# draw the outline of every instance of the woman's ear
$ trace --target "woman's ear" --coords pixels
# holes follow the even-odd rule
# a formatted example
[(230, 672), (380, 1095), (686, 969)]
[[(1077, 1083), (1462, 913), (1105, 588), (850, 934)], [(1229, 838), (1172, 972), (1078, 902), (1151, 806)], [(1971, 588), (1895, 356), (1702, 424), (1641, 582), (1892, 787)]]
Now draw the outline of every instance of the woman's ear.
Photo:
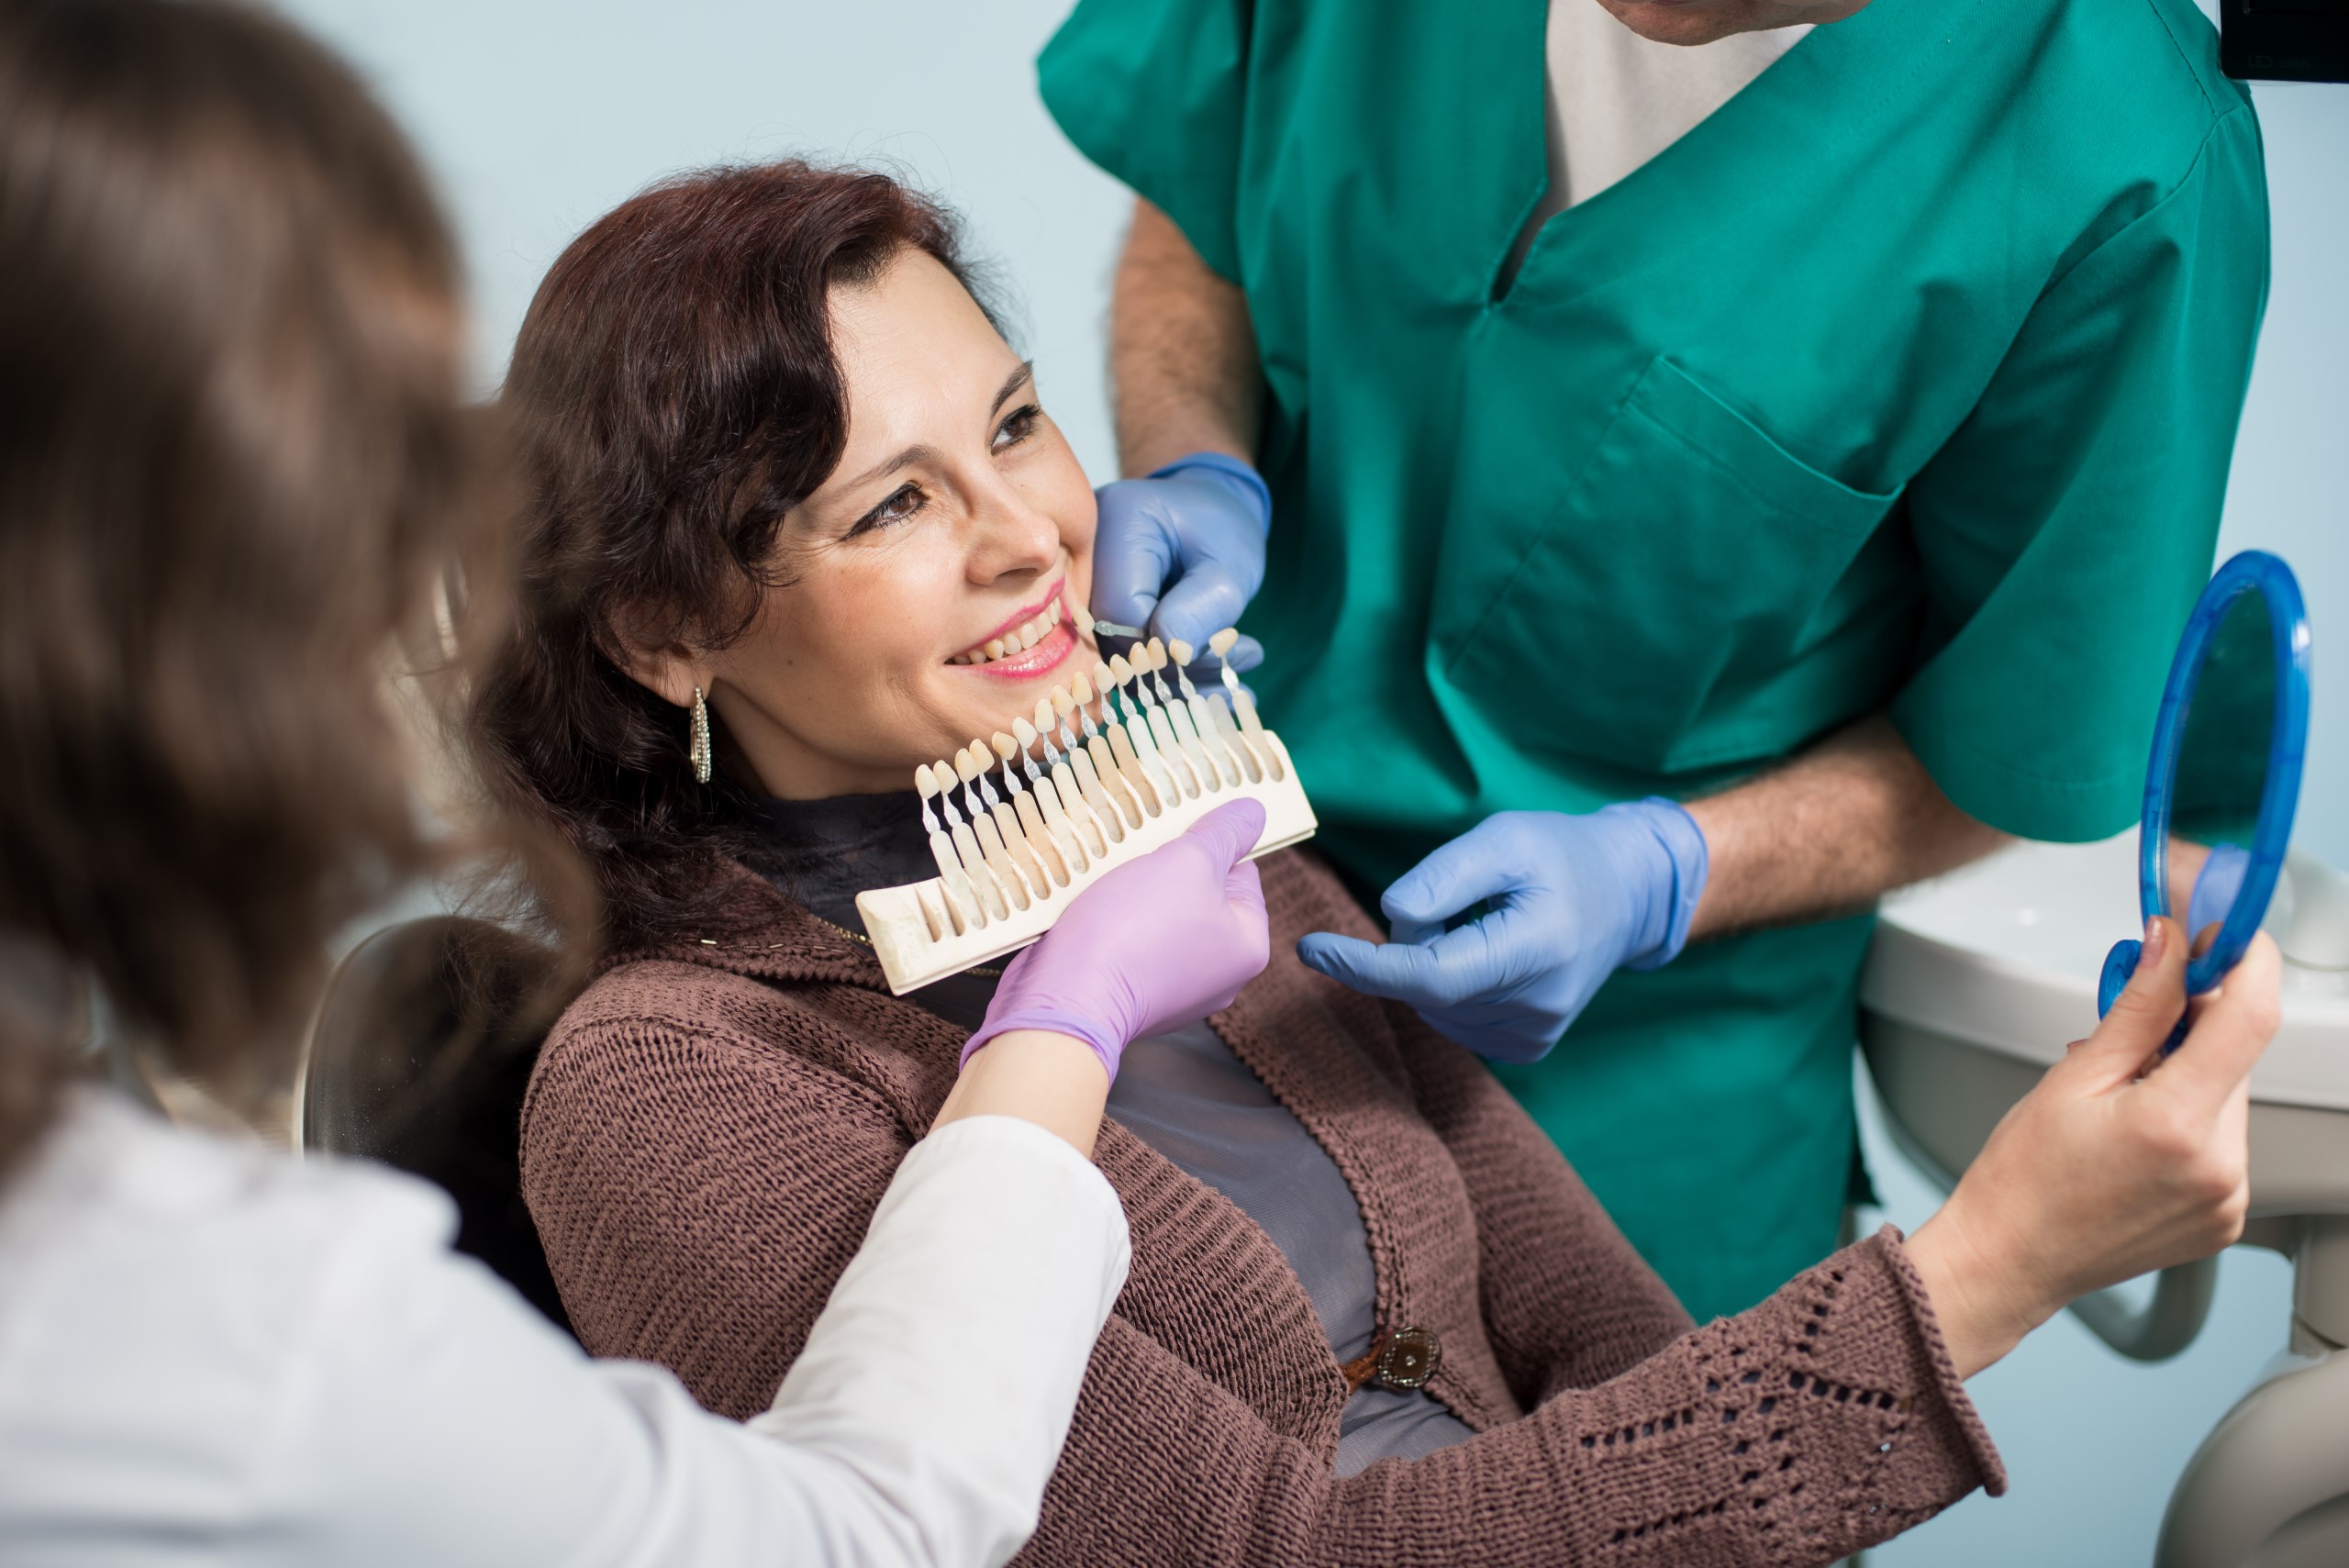
[(674, 706), (690, 707), (696, 688), (706, 695), (714, 689), (715, 673), (700, 651), (674, 641), (652, 646), (627, 643), (607, 651), (617, 666), (628, 676)]

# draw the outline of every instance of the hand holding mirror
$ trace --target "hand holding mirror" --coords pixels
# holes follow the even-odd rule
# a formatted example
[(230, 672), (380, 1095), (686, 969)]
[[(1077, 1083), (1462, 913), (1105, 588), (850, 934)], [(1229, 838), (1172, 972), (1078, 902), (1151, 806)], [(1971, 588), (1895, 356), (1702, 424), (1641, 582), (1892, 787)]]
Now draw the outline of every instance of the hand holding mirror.
[[(2245, 551), (2224, 562), (2199, 596), (2178, 645), (2158, 712), (2142, 814), (2139, 864), (2141, 908), (2147, 920), (2165, 914), (2178, 922), (2188, 943), (2188, 989), (2191, 995), (2209, 992), (2239, 962), (2267, 912), (2286, 855), (2299, 790), (2309, 723), (2310, 636), (2299, 584), (2283, 560), (2263, 551)], [(2141, 944), (2132, 939), (2116, 944), (2106, 960), (2099, 985), (2099, 1014), (2108, 1011), (2137, 965)], [(2165, 1055), (2185, 1037), (2183, 1018), (2164, 1048)]]

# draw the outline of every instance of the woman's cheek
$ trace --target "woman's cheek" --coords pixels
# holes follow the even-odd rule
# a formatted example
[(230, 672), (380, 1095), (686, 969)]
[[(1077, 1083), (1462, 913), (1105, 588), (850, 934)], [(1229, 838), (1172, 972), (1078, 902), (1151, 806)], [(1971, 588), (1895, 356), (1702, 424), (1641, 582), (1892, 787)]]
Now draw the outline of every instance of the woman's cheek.
[(1097, 527), (1097, 497), (1078, 471), (1074, 493), (1064, 497), (1055, 514), (1060, 522), (1062, 539), (1070, 558), (1070, 575), (1075, 603), (1089, 604), (1091, 552)]

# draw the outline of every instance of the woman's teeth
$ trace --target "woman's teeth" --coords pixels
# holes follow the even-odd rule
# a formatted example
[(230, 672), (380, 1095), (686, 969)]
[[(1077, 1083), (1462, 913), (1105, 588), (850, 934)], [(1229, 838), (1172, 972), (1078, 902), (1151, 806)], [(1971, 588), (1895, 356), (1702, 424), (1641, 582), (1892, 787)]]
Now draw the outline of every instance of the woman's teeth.
[(981, 648), (955, 655), (947, 662), (952, 664), (981, 664), (1015, 656), (1040, 643), (1063, 618), (1063, 611), (1059, 599), (1055, 598), (1048, 606), (1030, 620), (999, 638), (990, 639)]

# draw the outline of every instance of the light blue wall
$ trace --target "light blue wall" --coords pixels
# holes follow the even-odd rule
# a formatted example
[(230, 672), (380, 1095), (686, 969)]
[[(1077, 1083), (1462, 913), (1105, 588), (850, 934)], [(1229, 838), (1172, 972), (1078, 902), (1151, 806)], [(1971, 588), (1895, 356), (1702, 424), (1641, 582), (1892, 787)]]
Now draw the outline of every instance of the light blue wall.
[[(1120, 191), (1066, 148), (1035, 101), (1030, 62), (1065, 0), (988, 0), (984, 4), (698, 0), (297, 0), (289, 7), (362, 63), (417, 136), (460, 216), (474, 272), (482, 384), (492, 386), (538, 276), (579, 227), (651, 178), (704, 163), (800, 151), (892, 160), (968, 213), (980, 250), (998, 261), (1021, 301), (1046, 397), (1091, 471), (1108, 476), (1111, 450), (1100, 366), (1106, 278), (1125, 207)], [(2211, 1329), (2181, 1361), (2152, 1370), (2121, 1362), (2061, 1318), (1975, 1386), (2015, 1475), (2009, 1498), (1975, 1499), (1876, 1556), (1888, 1568), (1970, 1568), (1983, 1561), (2101, 1568), (2145, 1562), (2166, 1490), (2200, 1435), (2282, 1344), (2288, 1275), (2280, 1259), (2241, 1252), (2228, 1257)], [(2223, 530), (2223, 548), (2270, 547), (2300, 568), (2319, 637), (2318, 711), (2299, 837), (2336, 864), (2349, 865), (2349, 676), (2329, 673), (2349, 658), (2349, 512), (2341, 484), (2349, 424), (2349, 87), (2261, 87), (2277, 237), (2274, 290)], [(1870, 1129), (1870, 1148), (1892, 1218), (1913, 1227), (1935, 1197)]]
[(1090, 473), (1115, 477), (1101, 365), (1106, 284), (1128, 198), (1060, 138), (1035, 95), (1031, 61), (1068, 0), (292, 0), (280, 7), (339, 47), (370, 74), (421, 147), (461, 224), (472, 264), (481, 385), (494, 388), (538, 280), (573, 234), (629, 194), (664, 175), (713, 163), (800, 154), (888, 163), (966, 214), (977, 250), (1010, 283), (1046, 399)]
[(2253, 89), (2265, 137), (2271, 197), (2274, 257), (2270, 302), (2232, 470), (2221, 537), (2221, 552), (2254, 547), (2273, 550), (2293, 563), (2307, 593), (2315, 650), (2312, 736), (2296, 838), (2337, 867), (2349, 867), (2349, 86), (2262, 83)]

